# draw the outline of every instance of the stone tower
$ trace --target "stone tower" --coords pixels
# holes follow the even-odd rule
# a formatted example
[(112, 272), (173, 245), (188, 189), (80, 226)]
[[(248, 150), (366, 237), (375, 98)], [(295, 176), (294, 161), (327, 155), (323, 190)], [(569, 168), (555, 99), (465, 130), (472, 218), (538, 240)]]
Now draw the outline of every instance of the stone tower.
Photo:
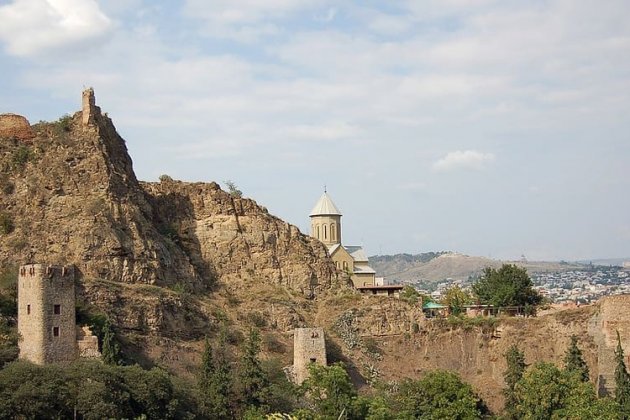
[(71, 361), (77, 359), (77, 353), (75, 309), (75, 290), (74, 267), (53, 266), (40, 264), (28, 264), (20, 267), (18, 281), (18, 331), (21, 336), (19, 344), (20, 352), (20, 358), (39, 364)]
[(321, 241), (328, 247), (341, 243), (341, 219), (342, 215), (331, 199), (325, 191), (314, 207), (309, 216), (311, 220), (311, 236)]
[(323, 328), (296, 328), (294, 331), (294, 357), (293, 372), (295, 383), (300, 384), (309, 377), (309, 373), (308, 366), (312, 363), (316, 363), (325, 366), (327, 365), (326, 349), (325, 345), (324, 332)]
[(94, 117), (97, 113), (98, 109), (95, 104), (95, 96), (93, 88), (87, 88), (82, 93), (82, 125), (86, 126), (94, 124)]

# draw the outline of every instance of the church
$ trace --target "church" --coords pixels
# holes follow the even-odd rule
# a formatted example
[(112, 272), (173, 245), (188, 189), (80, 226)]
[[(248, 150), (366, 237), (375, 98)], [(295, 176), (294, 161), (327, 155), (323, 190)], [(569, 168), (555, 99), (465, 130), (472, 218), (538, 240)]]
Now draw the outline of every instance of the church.
[(311, 236), (319, 240), (327, 247), (329, 255), (338, 268), (348, 274), (355, 288), (364, 293), (372, 294), (397, 295), (403, 287), (402, 285), (390, 285), (382, 278), (377, 278), (375, 270), (369, 266), (368, 258), (361, 246), (347, 246), (342, 244), (341, 213), (325, 190), (309, 215), (311, 222)]

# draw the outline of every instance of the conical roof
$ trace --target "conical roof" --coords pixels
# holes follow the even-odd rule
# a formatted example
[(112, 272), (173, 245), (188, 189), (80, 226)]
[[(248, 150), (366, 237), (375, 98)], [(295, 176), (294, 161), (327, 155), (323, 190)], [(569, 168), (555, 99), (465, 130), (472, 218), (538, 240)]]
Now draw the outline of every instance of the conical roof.
[(329, 195), (325, 192), (320, 198), (309, 215), (311, 217), (315, 216), (328, 215), (337, 215), (341, 216), (342, 214), (333, 202)]

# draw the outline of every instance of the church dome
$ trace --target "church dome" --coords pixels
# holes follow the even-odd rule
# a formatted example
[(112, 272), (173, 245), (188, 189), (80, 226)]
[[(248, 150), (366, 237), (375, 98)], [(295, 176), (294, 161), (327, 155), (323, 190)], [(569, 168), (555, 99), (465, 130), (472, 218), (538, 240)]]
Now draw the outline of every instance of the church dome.
[(332, 200), (329, 195), (325, 192), (320, 198), (309, 215), (311, 217), (328, 215), (326, 216), (335, 215), (341, 216), (341, 213)]

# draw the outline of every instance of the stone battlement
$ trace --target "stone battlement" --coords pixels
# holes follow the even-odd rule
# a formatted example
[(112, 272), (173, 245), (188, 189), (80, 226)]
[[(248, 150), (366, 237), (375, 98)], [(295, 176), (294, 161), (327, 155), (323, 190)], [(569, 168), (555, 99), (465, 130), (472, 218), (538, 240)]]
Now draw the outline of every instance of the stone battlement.
[(8, 113), (6, 114), (0, 114), (0, 138), (15, 138), (22, 141), (27, 141), (33, 139), (35, 135), (28, 120), (24, 116)]

